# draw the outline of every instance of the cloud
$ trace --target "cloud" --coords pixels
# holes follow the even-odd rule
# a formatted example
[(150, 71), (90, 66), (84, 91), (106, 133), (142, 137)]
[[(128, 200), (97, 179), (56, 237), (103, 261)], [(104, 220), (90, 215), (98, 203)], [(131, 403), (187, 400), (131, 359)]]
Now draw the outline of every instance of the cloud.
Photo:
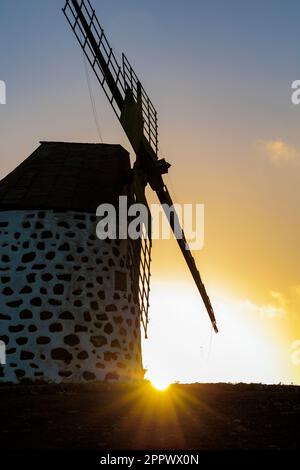
[(286, 307), (289, 302), (288, 301), (284, 294), (280, 292), (270, 290), (269, 293), (270, 297), (274, 300), (282, 307)]
[(269, 319), (278, 319), (283, 317), (286, 315), (286, 311), (282, 306), (273, 304), (274, 303), (260, 305), (256, 304), (253, 302), (249, 300), (245, 300), (242, 305), (243, 305), (244, 312), (245, 311), (253, 315), (264, 318)]
[(269, 140), (271, 141), (262, 140), (257, 142), (258, 149), (265, 155), (268, 157), (271, 162), (275, 164), (288, 163), (294, 163), (300, 160), (300, 152), (294, 147), (288, 144), (279, 138), (275, 140)]
[(300, 296), (300, 285), (295, 285), (297, 286), (293, 286), (292, 288), (296, 295), (299, 296)]
[(266, 317), (271, 319), (276, 318), (283, 318), (281, 317), (285, 316), (286, 312), (282, 307), (278, 307), (273, 305), (262, 305), (264, 306), (259, 306), (258, 309), (259, 314)]

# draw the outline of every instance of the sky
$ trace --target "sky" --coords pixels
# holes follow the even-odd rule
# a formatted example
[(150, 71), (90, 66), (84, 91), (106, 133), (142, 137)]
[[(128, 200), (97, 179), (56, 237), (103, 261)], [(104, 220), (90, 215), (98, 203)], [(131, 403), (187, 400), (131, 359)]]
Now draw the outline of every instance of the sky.
[[(300, 190), (300, 137), (299, 133), (300, 107), (291, 103), (291, 83), (300, 78), (299, 23), (300, 6), (298, 1), (194, 0), (179, 1), (175, 0), (92, 0), (93, 4), (117, 56), (125, 52), (158, 110), (159, 120), (160, 155), (173, 165), (166, 181), (174, 200), (179, 203), (205, 203), (205, 247), (194, 254), (214, 306), (220, 329), (219, 335), (212, 335), (206, 313), (174, 241), (155, 242), (153, 251), (150, 338), (143, 343), (144, 363), (150, 377), (186, 382), (203, 381), (240, 381), (300, 383), (300, 228), (299, 202)], [(55, 140), (97, 142), (99, 138), (92, 112), (82, 53), (61, 11), (64, 0), (0, 0), (0, 79), (7, 83), (7, 105), (0, 105), (0, 178), (4, 176), (31, 153), (41, 140)], [(120, 143), (131, 150), (104, 94), (90, 73), (103, 141), (109, 143)]]

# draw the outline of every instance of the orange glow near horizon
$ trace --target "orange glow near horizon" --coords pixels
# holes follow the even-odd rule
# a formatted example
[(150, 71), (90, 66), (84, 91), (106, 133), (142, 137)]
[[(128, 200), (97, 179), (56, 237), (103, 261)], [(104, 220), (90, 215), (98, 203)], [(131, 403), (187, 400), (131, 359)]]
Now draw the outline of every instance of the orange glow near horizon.
[(288, 341), (284, 341), (282, 329), (282, 318), (276, 318), (277, 312), (272, 305), (259, 306), (249, 300), (234, 299), (221, 293), (218, 297), (212, 294), (220, 332), (217, 336), (212, 331), (206, 312), (197, 293), (191, 284), (175, 282), (154, 282), (152, 287), (151, 320), (149, 326), (149, 339), (143, 341), (143, 353), (146, 376), (156, 388), (160, 389), (173, 382), (189, 383), (196, 382), (227, 382), (286, 383), (297, 382), (297, 376), (292, 376), (291, 353)]

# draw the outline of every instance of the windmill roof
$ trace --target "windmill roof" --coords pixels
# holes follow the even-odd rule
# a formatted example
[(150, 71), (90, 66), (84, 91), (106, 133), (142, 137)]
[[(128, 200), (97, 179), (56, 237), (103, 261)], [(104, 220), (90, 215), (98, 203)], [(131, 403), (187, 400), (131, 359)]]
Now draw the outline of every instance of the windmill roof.
[(60, 142), (41, 142), (39, 147), (13, 171), (0, 181), (0, 210), (25, 209), (40, 209), (69, 210), (94, 212), (99, 204), (106, 202), (114, 203), (124, 190), (124, 184), (129, 182), (130, 166), (129, 154), (121, 145), (108, 144), (72, 143)]

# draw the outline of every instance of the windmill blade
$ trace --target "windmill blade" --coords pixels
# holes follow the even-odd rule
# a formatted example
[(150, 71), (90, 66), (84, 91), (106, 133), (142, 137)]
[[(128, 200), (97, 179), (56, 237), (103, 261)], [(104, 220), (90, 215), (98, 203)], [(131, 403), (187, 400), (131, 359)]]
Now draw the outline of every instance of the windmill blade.
[[(164, 205), (169, 207), (174, 205), (162, 178), (163, 174), (167, 173), (170, 166), (165, 160), (158, 158), (158, 136), (157, 113), (146, 92), (125, 55), (123, 53), (123, 69), (120, 67), (89, 0), (67, 0), (63, 11), (76, 37), (96, 75), (124, 130), (137, 156), (136, 169), (141, 170), (142, 178), (142, 185), (150, 184), (151, 188), (156, 192), (169, 220), (172, 229), (175, 234), (175, 226), (179, 225), (178, 215), (174, 213), (169, 217)], [(205, 305), (215, 331), (218, 331), (212, 306), (194, 259), (189, 250), (185, 236), (181, 228), (181, 238), (175, 237), (178, 243)]]
[(155, 154), (158, 155), (158, 121), (157, 112), (153, 104), (144, 88), (141, 83), (125, 54), (122, 54), (123, 74), (126, 88), (130, 90), (136, 102), (140, 100), (141, 104), (142, 117), (143, 121), (143, 130), (144, 136), (146, 140), (150, 145)]
[[(145, 195), (145, 187), (147, 182), (142, 170), (135, 165), (133, 171), (133, 183), (132, 187), (133, 191), (133, 200), (135, 203), (142, 204), (147, 210), (147, 222), (141, 227), (142, 231), (142, 236), (135, 240), (128, 236), (128, 250), (131, 257), (131, 269), (133, 285), (132, 286), (132, 291), (135, 292), (140, 311), (140, 317), (144, 330), (146, 339), (148, 338), (149, 308), (151, 269), (150, 271), (151, 259), (152, 241), (151, 236), (152, 230), (151, 226), (152, 222), (150, 210)], [(136, 263), (138, 259), (140, 263)]]
[(140, 147), (146, 147), (148, 156), (153, 160), (157, 160), (158, 146), (158, 136), (157, 113), (149, 97), (144, 89), (125, 55), (122, 55), (122, 69), (108, 41), (103, 29), (89, 0), (66, 0), (63, 12), (93, 70), (113, 109), (125, 131), (128, 138), (138, 157)]
[(164, 184), (159, 188), (155, 190), (157, 194), (160, 202), (164, 210), (181, 251), (183, 255), (194, 280), (198, 290), (202, 298), (203, 302), (205, 306), (215, 332), (218, 333), (218, 330), (213, 308), (211, 304), (210, 299), (207, 293), (194, 259), (189, 249), (187, 241), (183, 230), (180, 228), (181, 232), (181, 238), (176, 237), (177, 233), (176, 227), (180, 227), (178, 216), (175, 210), (169, 212), (166, 208), (173, 207), (173, 202), (166, 186)]
[(93, 70), (115, 112), (119, 119), (124, 105), (126, 92), (125, 85), (121, 68), (107, 39), (103, 29), (89, 0), (66, 0), (63, 12)]

